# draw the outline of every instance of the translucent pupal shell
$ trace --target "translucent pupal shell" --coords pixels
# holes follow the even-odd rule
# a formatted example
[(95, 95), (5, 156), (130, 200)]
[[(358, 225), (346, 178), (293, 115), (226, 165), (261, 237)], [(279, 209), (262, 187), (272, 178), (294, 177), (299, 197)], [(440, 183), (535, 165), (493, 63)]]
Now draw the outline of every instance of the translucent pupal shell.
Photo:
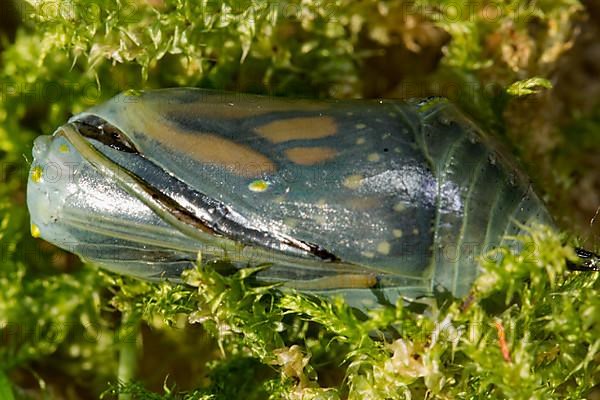
[(553, 223), (526, 178), (499, 146), (445, 99), (405, 102), (389, 100), (321, 101), (295, 100), (192, 89), (167, 89), (137, 93), (126, 93), (75, 117), (51, 136), (37, 138), (28, 188), (28, 203), (37, 235), (114, 271), (146, 278), (176, 277), (202, 252), (203, 260), (228, 259), (238, 267), (267, 263), (271, 265), (256, 276), (264, 282), (282, 282), (299, 290), (321, 293), (340, 293), (354, 303), (394, 303), (399, 296), (414, 297), (442, 290), (459, 296), (466, 294), (478, 273), (477, 258), (532, 222)]

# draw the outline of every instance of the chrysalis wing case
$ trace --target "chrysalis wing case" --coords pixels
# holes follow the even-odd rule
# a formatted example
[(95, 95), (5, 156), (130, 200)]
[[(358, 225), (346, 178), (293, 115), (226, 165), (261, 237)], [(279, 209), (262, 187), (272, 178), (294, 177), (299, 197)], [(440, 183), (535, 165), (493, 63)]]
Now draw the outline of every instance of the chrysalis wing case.
[(147, 279), (176, 278), (201, 254), (203, 260), (228, 259), (239, 268), (270, 263), (256, 278), (266, 282), (282, 282), (299, 290), (330, 294), (341, 293), (351, 302), (395, 302), (398, 296), (415, 297), (441, 290), (465, 296), (479, 271), (475, 257), (500, 244), (532, 221), (553, 224), (545, 208), (527, 180), (488, 137), (446, 100), (438, 98), (409, 103), (390, 100), (318, 101), (296, 100), (193, 89), (168, 89), (144, 92), (128, 92), (76, 116), (50, 136), (41, 136), (35, 141), (33, 162), (28, 185), (28, 204), (32, 221), (32, 233), (110, 270)]

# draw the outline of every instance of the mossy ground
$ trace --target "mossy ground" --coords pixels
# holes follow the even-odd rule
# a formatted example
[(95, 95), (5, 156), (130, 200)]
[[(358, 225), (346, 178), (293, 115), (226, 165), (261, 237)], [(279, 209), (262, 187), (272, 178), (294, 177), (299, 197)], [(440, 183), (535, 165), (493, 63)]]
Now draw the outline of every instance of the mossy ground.
[[(502, 262), (482, 261), (485, 272), (474, 286), (473, 298), (429, 300), (424, 313), (402, 304), (372, 311), (368, 318), (359, 318), (339, 300), (323, 300), (246, 284), (250, 270), (226, 278), (205, 266), (186, 274), (188, 285), (150, 284), (104, 273), (30, 236), (24, 194), (33, 137), (51, 132), (71, 115), (127, 89), (179, 86), (197, 86), (288, 96), (327, 97), (409, 97), (439, 94), (452, 98), (483, 126), (504, 138), (521, 158), (565, 231), (591, 249), (598, 248), (599, 223), (589, 224), (600, 204), (598, 146), (600, 135), (598, 28), (594, 23), (598, 8), (593, 2), (454, 2), (443, 0), (401, 1), (291, 1), (287, 2), (143, 0), (46, 1), (31, 0), (9, 3), (3, 17), (0, 68), (0, 154), (1, 160), (0, 213), (0, 398), (52, 399), (121, 398), (175, 399), (352, 398), (585, 398), (600, 380), (600, 303), (598, 273), (566, 273), (563, 260), (573, 257), (572, 248), (563, 244), (566, 237), (537, 226), (525, 240), (532, 244), (526, 254), (505, 254)], [(118, 382), (133, 377), (133, 383)]]

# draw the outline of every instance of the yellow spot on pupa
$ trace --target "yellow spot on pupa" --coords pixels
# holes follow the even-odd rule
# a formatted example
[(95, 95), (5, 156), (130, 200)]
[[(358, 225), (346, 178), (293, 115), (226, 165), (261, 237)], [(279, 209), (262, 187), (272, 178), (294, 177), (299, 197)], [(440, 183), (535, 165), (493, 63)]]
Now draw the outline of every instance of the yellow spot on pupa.
[(402, 203), (398, 203), (394, 205), (393, 210), (397, 212), (401, 212), (405, 210), (406, 208), (406, 206)]
[(316, 205), (320, 207), (324, 207), (327, 203), (326, 199), (324, 198), (319, 199), (316, 203)]
[(274, 143), (279, 143), (293, 140), (308, 139), (317, 139), (330, 136), (335, 135), (337, 131), (337, 126), (336, 121), (331, 117), (325, 115), (320, 117), (301, 117), (276, 120), (255, 128), (255, 131), (261, 136)]
[(419, 230), (416, 228), (414, 228), (412, 232), (414, 235), (418, 235), (419, 234)]
[(367, 124), (359, 123), (355, 125), (355, 128), (358, 129), (363, 129), (367, 126), (365, 125)]
[(296, 147), (294, 148), (286, 149), (285, 154), (289, 160), (295, 163), (295, 164), (308, 166), (324, 162), (333, 158), (337, 155), (334, 149), (327, 147)]
[(61, 144), (59, 147), (59, 152), (64, 153), (69, 153), (70, 150), (68, 145), (66, 144)]
[(393, 233), (394, 237), (398, 238), (402, 237), (403, 233), (401, 229), (393, 229)]
[(360, 253), (365, 257), (370, 258), (372, 258), (376, 255), (372, 252), (368, 251), (364, 251)]
[(356, 144), (359, 145), (365, 144), (366, 142), (365, 138), (361, 137), (360, 137), (356, 140)]
[(384, 242), (380, 242), (377, 246), (377, 251), (382, 254), (384, 255), (388, 255), (390, 251), (391, 247), (389, 242), (383, 241)]
[(372, 153), (368, 155), (367, 160), (371, 162), (377, 162), (381, 159), (380, 158), (379, 154), (375, 153)]
[(34, 183), (38, 183), (41, 182), (43, 174), (43, 170), (42, 167), (38, 166), (36, 166), (32, 168), (31, 179)]
[(248, 185), (249, 190), (253, 191), (254, 192), (263, 192), (267, 190), (269, 186), (269, 183), (263, 180), (255, 180)]
[(342, 185), (349, 189), (354, 189), (352, 190), (359, 188), (362, 182), (362, 176), (358, 175), (351, 175), (347, 177), (344, 180)]
[(42, 235), (41, 234), (39, 227), (35, 224), (32, 223), (30, 227), (30, 229), (32, 237), (37, 238), (38, 238)]

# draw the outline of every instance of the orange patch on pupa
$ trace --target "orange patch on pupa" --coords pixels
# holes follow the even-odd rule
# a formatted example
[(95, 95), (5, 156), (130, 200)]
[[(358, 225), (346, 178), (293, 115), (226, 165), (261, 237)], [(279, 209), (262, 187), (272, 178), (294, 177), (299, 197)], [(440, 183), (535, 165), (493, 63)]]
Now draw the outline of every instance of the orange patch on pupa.
[(249, 178), (258, 177), (266, 173), (273, 173), (276, 169), (276, 165), (269, 157), (250, 147), (222, 137), (215, 133), (208, 132), (190, 131), (185, 130), (165, 119), (140, 103), (131, 103), (130, 124), (145, 136), (149, 136), (164, 146), (182, 155), (193, 159), (201, 163), (212, 164), (222, 167), (239, 176)]
[(285, 154), (288, 159), (296, 164), (307, 166), (314, 165), (331, 159), (336, 156), (336, 152), (334, 149), (327, 147), (296, 147), (285, 150)]
[(277, 168), (270, 158), (247, 146), (232, 141), (214, 134), (207, 133), (205, 134), (200, 134), (176, 136), (167, 144), (171, 147), (186, 153), (196, 159), (209, 164), (215, 164), (227, 169), (240, 176), (247, 177), (254, 177), (259, 176), (265, 173), (273, 173)]
[(258, 127), (254, 129), (259, 135), (274, 143), (279, 143), (294, 140), (299, 140), (304, 139), (308, 140), (321, 138), (334, 135), (337, 131), (337, 124), (333, 118), (328, 116), (322, 116), (320, 117), (303, 117), (291, 118), (274, 121)]

